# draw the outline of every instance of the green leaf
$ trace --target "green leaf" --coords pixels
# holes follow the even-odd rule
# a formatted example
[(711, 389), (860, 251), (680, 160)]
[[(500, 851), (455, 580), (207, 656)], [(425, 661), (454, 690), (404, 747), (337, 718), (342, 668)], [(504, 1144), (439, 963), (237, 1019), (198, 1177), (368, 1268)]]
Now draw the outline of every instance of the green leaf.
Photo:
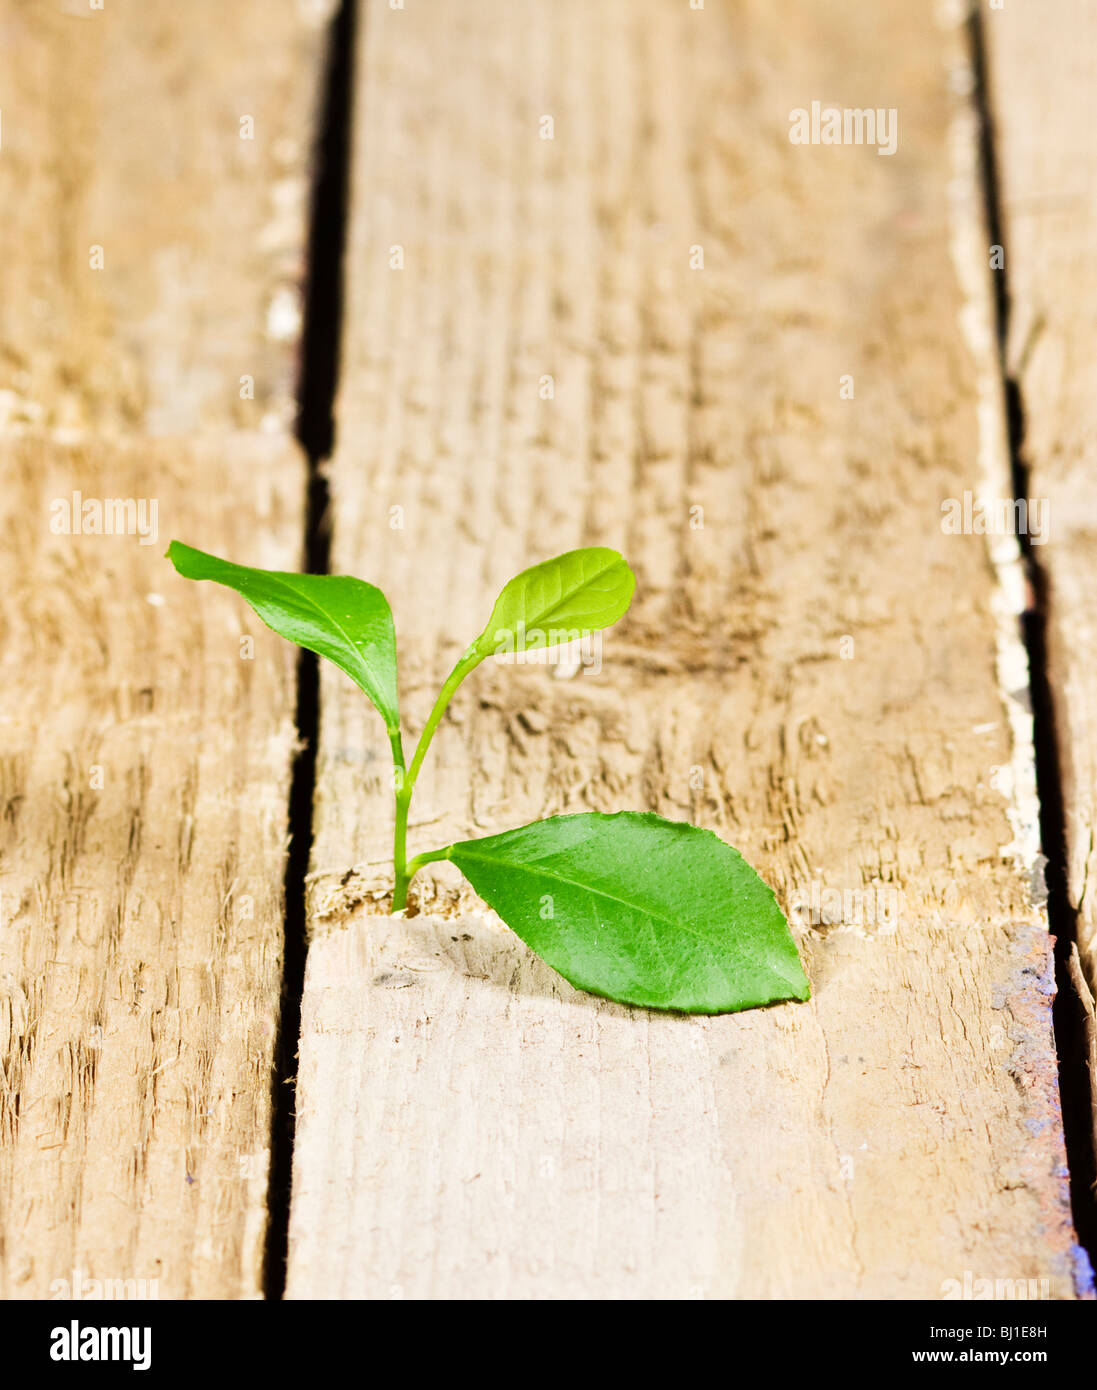
[(213, 580), (240, 593), (269, 627), (282, 636), (332, 661), (354, 680), (380, 711), (390, 732), (399, 728), (394, 625), (389, 605), (381, 590), (357, 578), (269, 571), (241, 566), (172, 540), (167, 553), (179, 574), (194, 580)]
[(635, 586), (635, 577), (619, 552), (602, 546), (572, 550), (521, 572), (507, 583), (497, 600), (487, 627), (469, 650), (478, 662), (495, 652), (510, 654), (569, 642), (616, 622), (627, 611)]
[(728, 1012), (811, 995), (795, 944), (773, 893), (737, 851), (709, 831), (649, 814), (625, 812), (613, 815), (590, 813), (552, 818), (489, 838), (457, 843), (437, 855), (454, 861), (481, 897), (545, 961), (578, 988), (624, 1003), (696, 1013)]

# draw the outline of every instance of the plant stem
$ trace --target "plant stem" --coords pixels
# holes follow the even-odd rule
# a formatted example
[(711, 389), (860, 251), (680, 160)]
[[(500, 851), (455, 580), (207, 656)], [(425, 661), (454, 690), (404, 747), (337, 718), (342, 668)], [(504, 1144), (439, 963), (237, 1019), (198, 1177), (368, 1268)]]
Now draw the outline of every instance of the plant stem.
[(407, 822), (410, 803), (410, 794), (405, 788), (396, 793), (396, 815), (394, 837), (394, 865), (395, 879), (392, 911), (396, 912), (406, 908), (407, 892), (413, 870), (409, 870), (406, 860), (406, 836)]
[(408, 873), (409, 881), (420, 868), (429, 863), (441, 861), (449, 858), (451, 846), (447, 846), (437, 850), (422, 853), (411, 860), (408, 866)]
[(473, 645), (464, 653), (447, 678), (436, 700), (417, 744), (410, 768), (405, 773), (403, 753), (399, 732), (390, 731), (396, 775), (394, 850), (394, 881), (393, 913), (406, 908), (408, 887), (416, 871), (426, 863), (447, 857), (448, 848), (419, 855), (408, 864), (406, 854), (407, 822), (416, 779), (434, 734), (453, 695), (463, 679), (483, 659)]
[(410, 794), (410, 788), (407, 780), (401, 734), (398, 728), (388, 730), (393, 759), (396, 815), (395, 820), (393, 858), (395, 878), (393, 912), (406, 907), (407, 888), (411, 876), (407, 873), (406, 853), (406, 833)]
[(422, 732), (413, 757), (407, 780), (409, 785), (413, 788), (432, 738), (453, 695), (463, 679), (483, 659), (473, 646), (469, 648), (457, 663), (443, 685)]

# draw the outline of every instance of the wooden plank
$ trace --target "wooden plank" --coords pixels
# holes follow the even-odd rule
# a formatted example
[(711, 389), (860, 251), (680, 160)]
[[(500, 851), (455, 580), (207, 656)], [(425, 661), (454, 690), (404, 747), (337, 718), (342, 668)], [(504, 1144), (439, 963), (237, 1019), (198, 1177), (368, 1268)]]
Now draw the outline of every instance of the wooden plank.
[[(1076, 1291), (1051, 1033), (1048, 935), (1028, 882), (1035, 848), (1023, 688), (1007, 701), (996, 677), (1018, 653), (999, 641), (1010, 606), (978, 537), (943, 534), (940, 506), (988, 467), (1007, 477), (987, 302), (971, 298), (978, 193), (961, 33), (902, 3), (676, 4), (654, 1), (388, 6), (365, 6), (352, 181), (348, 310), (333, 487), (334, 567), (380, 582), (395, 604), (407, 723), (419, 728), (438, 684), (512, 572), (571, 544), (620, 545), (640, 576), (633, 613), (605, 638), (601, 669), (558, 680), (545, 668), (481, 669), (453, 704), (411, 811), (416, 849), (562, 811), (648, 807), (709, 826), (743, 849), (787, 902), (807, 901), (797, 928), (816, 991), (812, 1004), (709, 1019), (645, 1014), (578, 994), (544, 968), (443, 869), (423, 887), (419, 916), (385, 916), (389, 822), (384, 730), (339, 674), (325, 672), (308, 962), (302, 1021), (288, 1293), (290, 1297), (939, 1297), (964, 1278), (1029, 1279), (1054, 1298)], [(791, 146), (788, 113), (816, 99), (900, 108), (899, 151)], [(888, 920), (849, 904), (811, 918), (824, 890), (867, 894)]]
[(1027, 467), (1030, 496), (1050, 511), (1049, 535), (1034, 535), (1034, 556), (1048, 581), (1048, 671), (1056, 719), (1066, 822), (1069, 897), (1077, 914), (1080, 955), (1092, 989), (1097, 983), (1097, 914), (1088, 882), (1097, 880), (1097, 738), (1093, 694), (1097, 686), (1097, 622), (1092, 601), (1097, 569), (1097, 492), (1092, 485), (1097, 454), (1097, 407), (1094, 390), (1093, 344), (1097, 313), (1097, 283), (1091, 259), (1097, 232), (1097, 156), (1088, 112), (1097, 75), (1097, 14), (1080, 0), (1054, 0), (1036, 10), (1021, 5), (988, 14), (984, 27), (992, 77), (1010, 306), (1008, 369), (1020, 388), (1024, 417), (1023, 459)]
[[(281, 568), (299, 565), (302, 473), (295, 452), (284, 440), (237, 434), (187, 446), (175, 441), (66, 447), (38, 437), (3, 444), (3, 623), (0, 746), (3, 788), (0, 834), (0, 1213), (3, 1297), (50, 1297), (60, 1279), (156, 1280), (159, 1297), (255, 1295), (260, 1289), (270, 1125), (270, 1072), (281, 979), (283, 858), (295, 688), (293, 654), (225, 595), (204, 594), (200, 604), (161, 558), (168, 534), (202, 535), (212, 548)], [(157, 500), (161, 543), (147, 547), (131, 536), (51, 535), (50, 504), (76, 488), (86, 497), (151, 497)], [(208, 507), (229, 468), (255, 478), (245, 506)], [(255, 642), (251, 660), (240, 645), (245, 634)]]
[[(271, 1114), (271, 1071), (279, 1008), (288, 786), (295, 739), (294, 655), (226, 594), (193, 594), (162, 557), (171, 535), (259, 564), (296, 569), (301, 561), (305, 468), (291, 433), (311, 133), (322, 58), (322, 5), (173, 5), (114, 0), (105, 8), (8, 2), (0, 13), (0, 197), (7, 212), (0, 227), (0, 664), (0, 1297), (45, 1297), (134, 1288), (149, 1297), (258, 1297), (262, 1290)], [(87, 534), (80, 504), (128, 499), (143, 534)], [(62, 506), (76, 494), (77, 534), (64, 534)], [(254, 117), (254, 140), (241, 140), (242, 116)]]
[[(309, 161), (314, 134), (323, 24), (332, 0), (301, 0), (272, 7), (253, 0), (226, 6), (214, 0), (191, 0), (184, 8), (161, 0), (112, 0), (101, 9), (72, 1), (6, 0), (0, 11), (0, 197), (7, 212), (0, 230), (0, 422), (69, 430), (136, 428), (163, 435), (218, 427), (269, 428), (292, 425)], [(241, 397), (244, 376), (253, 378), (253, 398)]]

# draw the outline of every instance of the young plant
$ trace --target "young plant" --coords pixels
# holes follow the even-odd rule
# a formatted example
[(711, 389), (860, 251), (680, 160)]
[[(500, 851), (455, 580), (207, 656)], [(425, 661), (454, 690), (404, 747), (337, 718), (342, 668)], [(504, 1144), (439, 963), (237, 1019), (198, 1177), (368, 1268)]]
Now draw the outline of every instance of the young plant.
[(425, 864), (445, 860), (455, 863), (482, 899), (545, 961), (576, 987), (627, 1004), (697, 1013), (721, 1013), (810, 996), (809, 985), (775, 894), (737, 852), (710, 831), (643, 812), (589, 813), (557, 816), (478, 840), (462, 841), (406, 858), (409, 805), (427, 751), (455, 690), (476, 666), (497, 651), (526, 652), (611, 626), (627, 611), (635, 585), (634, 575), (618, 552), (599, 547), (571, 551), (521, 572), (504, 587), (483, 632), (467, 647), (443, 685), (406, 767), (399, 717), (395, 635), (391, 608), (379, 589), (357, 578), (275, 572), (243, 567), (173, 541), (167, 553), (181, 576), (215, 581), (240, 593), (273, 631), (337, 664), (365, 692), (385, 721), (395, 769), (394, 912), (405, 908), (410, 880)]

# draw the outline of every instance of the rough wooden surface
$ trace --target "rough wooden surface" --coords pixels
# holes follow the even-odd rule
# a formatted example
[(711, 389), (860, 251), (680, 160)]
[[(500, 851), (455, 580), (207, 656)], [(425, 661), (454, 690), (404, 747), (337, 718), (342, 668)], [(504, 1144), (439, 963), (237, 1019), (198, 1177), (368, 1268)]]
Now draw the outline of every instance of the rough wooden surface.
[[(558, 811), (648, 807), (715, 828), (756, 863), (786, 903), (807, 900), (797, 928), (816, 992), (812, 1003), (707, 1020), (630, 1011), (575, 992), (542, 966), (452, 879), (423, 877), (421, 914), (401, 922), (384, 915), (390, 814), (384, 730), (340, 674), (325, 671), (290, 1241), (290, 1297), (942, 1296), (951, 1278), (1045, 1279), (1051, 1297), (1085, 1290), (1085, 1265), (1074, 1259), (1056, 1095), (1048, 937), (1030, 890), (1032, 818), (1022, 699), (1000, 689), (1002, 597), (982, 537), (942, 534), (940, 503), (1005, 467), (986, 305), (969, 299), (977, 194), (960, 30), (936, 28), (927, 8), (896, 3), (674, 4), (670, 0), (388, 5), (377, 0), (363, 14), (348, 259), (349, 295), (333, 487), (334, 567), (382, 584), (396, 609), (406, 721), (417, 731), (440, 681), (513, 571), (584, 541), (619, 545), (640, 577), (633, 613), (605, 638), (601, 669), (558, 680), (545, 668), (481, 668), (455, 700), (418, 789), (410, 841), (415, 850)], [(900, 108), (899, 152), (790, 146), (787, 113), (814, 100)], [(811, 921), (811, 893), (826, 889), (879, 893), (890, 922), (839, 909)]]
[[(0, 231), (0, 422), (73, 430), (134, 428), (162, 435), (229, 426), (248, 428), (292, 425), (309, 162), (315, 132), (324, 20), (332, 0), (290, 0), (272, 7), (253, 0), (226, 5), (214, 0), (110, 0), (99, 10), (77, 0), (5, 0), (0, 7), (0, 198), (6, 211)], [(241, 376), (254, 378), (254, 399), (241, 398)], [(102, 269), (91, 268), (96, 247), (101, 251)]]
[(1097, 241), (1097, 154), (1089, 112), (1097, 76), (1097, 12), (1082, 0), (1053, 0), (1036, 8), (1020, 5), (987, 14), (984, 24), (991, 70), (1011, 310), (1007, 366), (1019, 385), (1024, 416), (1023, 457), (1029, 472), (1029, 493), (1050, 506), (1050, 540), (1033, 551), (1049, 582), (1048, 668), (1054, 702), (1065, 801), (1070, 898), (1077, 912), (1080, 953), (1092, 989), (1097, 986), (1097, 914), (1090, 882), (1097, 881), (1097, 735), (1094, 694), (1097, 689), (1097, 621), (1093, 598), (1097, 572), (1097, 396), (1094, 389), (1094, 341), (1097, 330), (1097, 283), (1093, 271), (1093, 249)]
[[(226, 596), (203, 592), (202, 602), (165, 568), (161, 545), (145, 547), (129, 536), (52, 536), (48, 529), (49, 501), (70, 492), (157, 496), (163, 532), (202, 533), (212, 547), (282, 568), (299, 564), (300, 468), (284, 441), (227, 435), (203, 445), (153, 444), (62, 446), (33, 438), (3, 445), (3, 586), (0, 700), (0, 1051), (4, 1059), (0, 1097), (0, 1291), (6, 1297), (47, 1297), (78, 1268), (87, 1279), (157, 1279), (160, 1297), (257, 1294), (265, 1223), (271, 1061), (281, 977), (282, 877), (288, 771), (293, 744), (294, 668), (292, 652)], [(264, 480), (247, 504), (211, 520), (208, 500), (230, 468)], [(253, 659), (241, 659), (242, 635), (255, 640)]]
[[(305, 229), (304, 195), (323, 38), (316, 6), (111, 1), (105, 6), (6, 2), (0, 10), (0, 470), (0, 1163), (0, 1297), (68, 1296), (75, 1282), (142, 1280), (162, 1298), (258, 1296), (262, 1288), (272, 1060), (280, 990), (287, 788), (294, 741), (294, 655), (230, 596), (185, 585), (162, 557), (172, 535), (256, 563), (296, 569), (303, 537), (303, 466), (290, 432)], [(152, 544), (134, 535), (58, 534), (55, 502), (127, 498), (158, 507)], [(240, 116), (254, 116), (255, 140), (240, 140)], [(241, 397), (241, 376), (254, 378), (252, 398)]]

